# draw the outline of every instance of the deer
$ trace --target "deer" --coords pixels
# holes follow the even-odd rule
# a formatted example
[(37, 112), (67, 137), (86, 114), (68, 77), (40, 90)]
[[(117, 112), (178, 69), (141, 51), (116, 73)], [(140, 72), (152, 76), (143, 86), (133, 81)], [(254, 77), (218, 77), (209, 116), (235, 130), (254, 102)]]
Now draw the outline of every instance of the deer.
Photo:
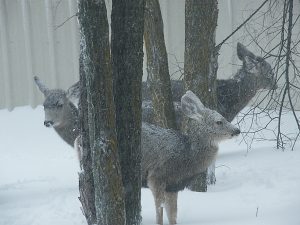
[[(219, 142), (223, 140), (229, 139), (240, 134), (240, 130), (229, 122), (220, 114), (216, 111), (205, 108), (198, 97), (192, 91), (188, 91), (181, 97), (181, 110), (184, 116), (188, 117), (187, 124), (187, 135), (175, 130), (162, 128), (146, 122), (142, 123), (141, 141), (142, 157), (141, 163), (142, 173), (142, 182), (144, 187), (149, 187), (153, 195), (156, 209), (156, 220), (157, 224), (163, 224), (162, 213), (161, 207), (164, 203), (169, 223), (176, 224), (177, 216), (177, 204), (178, 192), (189, 186), (190, 182), (200, 173), (206, 170), (212, 162), (214, 162), (217, 155)], [(45, 86), (38, 77), (34, 77), (35, 82), (40, 91), (45, 95), (44, 105), (45, 118), (44, 125), (47, 127), (53, 127), (60, 137), (77, 150), (79, 161), (81, 157), (82, 148), (78, 119), (78, 109), (72, 101), (72, 98), (76, 97), (79, 91), (79, 87), (77, 83), (73, 85), (66, 91), (59, 89), (50, 89)]]
[(35, 82), (40, 91), (44, 94), (45, 99), (43, 104), (45, 115), (44, 125), (49, 128), (53, 127), (57, 134), (68, 144), (73, 148), (75, 140), (79, 135), (80, 131), (79, 127), (78, 114), (78, 110), (75, 104), (72, 102), (77, 100), (73, 97), (79, 92), (79, 86), (76, 84), (72, 85), (67, 91), (60, 89), (48, 89), (36, 75), (34, 78)]
[(148, 186), (153, 194), (156, 211), (156, 224), (163, 224), (161, 205), (164, 205), (167, 215), (170, 224), (176, 224), (177, 216), (177, 204), (178, 192), (187, 187), (196, 176), (207, 169), (214, 161), (218, 152), (218, 144), (222, 141), (240, 135), (240, 130), (229, 122), (220, 114), (216, 111), (206, 108), (192, 91), (188, 91), (181, 97), (181, 110), (183, 114), (188, 119), (186, 135), (179, 131), (164, 128), (145, 122), (142, 123), (142, 136), (141, 140), (142, 152), (142, 176), (143, 184)]
[[(271, 65), (261, 57), (255, 55), (250, 51), (241, 43), (237, 43), (237, 56), (243, 63), (242, 67), (235, 73), (231, 79), (216, 79), (217, 93), (217, 111), (229, 121), (231, 122), (236, 116), (250, 101), (256, 94), (260, 90), (264, 89), (269, 90), (273, 90), (277, 89), (276, 79), (273, 72)], [(174, 105), (176, 114), (178, 127), (180, 127), (182, 116), (179, 101), (184, 92), (184, 85), (182, 80), (171, 80)], [(145, 81), (143, 84), (143, 120), (150, 123), (154, 123), (153, 110), (149, 89)]]

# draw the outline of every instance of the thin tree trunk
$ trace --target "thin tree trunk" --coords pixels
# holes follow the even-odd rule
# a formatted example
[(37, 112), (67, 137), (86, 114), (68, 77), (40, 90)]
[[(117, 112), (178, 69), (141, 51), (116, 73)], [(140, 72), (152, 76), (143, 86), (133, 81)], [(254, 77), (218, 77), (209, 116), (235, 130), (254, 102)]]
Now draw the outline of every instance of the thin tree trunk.
[(154, 112), (154, 120), (156, 124), (162, 127), (168, 128), (177, 129), (176, 124), (175, 113), (173, 105), (171, 88), (171, 84), (168, 65), (168, 60), (165, 43), (164, 37), (163, 22), (159, 2), (158, 0), (146, 0), (145, 15), (145, 20), (144, 37), (146, 50), (147, 60), (148, 82), (150, 89)]
[(125, 190), (126, 224), (131, 225), (137, 225), (141, 223), (141, 131), (141, 118), (142, 114), (141, 107), (141, 91), (143, 68), (143, 37), (144, 15), (144, 1), (136, 0), (112, 0), (112, 19), (111, 26), (112, 30), (111, 39), (111, 45), (114, 85), (114, 94), (116, 106), (116, 116), (117, 138), (119, 145), (119, 152), (122, 171), (122, 179)]
[[(216, 76), (218, 64), (217, 63), (217, 54), (214, 50), (215, 46), (215, 38), (218, 13), (217, 0), (186, 0), (185, 11), (185, 54), (184, 67), (185, 71), (184, 74), (185, 90), (192, 90), (201, 100), (205, 106), (212, 109), (216, 109), (217, 104), (216, 85)], [(191, 190), (198, 191), (207, 191), (207, 172), (201, 174), (191, 186)], [(210, 177), (213, 182), (215, 177)]]
[(115, 131), (115, 111), (113, 99), (113, 92), (112, 75), (110, 55), (108, 25), (105, 2), (104, 0), (80, 0), (78, 5), (79, 11), (79, 15), (80, 31), (82, 36), (81, 41), (83, 61), (83, 68), (86, 82), (88, 109), (88, 119), (89, 137), (92, 156), (93, 175), (95, 191), (95, 204), (97, 220), (97, 224), (114, 225), (125, 225), (125, 215), (124, 192), (122, 184), (121, 169), (119, 161), (116, 136)]

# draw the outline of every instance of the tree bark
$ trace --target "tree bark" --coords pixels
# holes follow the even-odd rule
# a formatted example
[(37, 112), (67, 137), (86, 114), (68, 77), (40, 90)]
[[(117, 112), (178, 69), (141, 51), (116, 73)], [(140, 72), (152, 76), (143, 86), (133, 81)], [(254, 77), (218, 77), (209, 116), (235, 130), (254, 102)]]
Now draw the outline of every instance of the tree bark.
[(162, 127), (167, 128), (177, 129), (175, 115), (172, 98), (170, 75), (169, 76), (168, 60), (165, 43), (164, 37), (163, 22), (159, 2), (158, 0), (146, 0), (145, 14), (144, 37), (146, 50), (147, 60), (148, 84), (150, 89), (154, 112), (154, 120), (157, 125)]
[(141, 120), (142, 116), (141, 105), (141, 91), (143, 68), (143, 38), (144, 16), (144, 1), (136, 0), (112, 0), (111, 45), (114, 85), (114, 94), (116, 106), (116, 116), (117, 138), (119, 145), (119, 152), (122, 171), (122, 178), (125, 191), (126, 220), (126, 224), (131, 225), (137, 225), (141, 223)]
[(88, 225), (96, 224), (97, 219), (96, 217), (95, 200), (94, 181), (93, 177), (92, 158), (90, 144), (89, 139), (88, 116), (88, 111), (87, 96), (85, 75), (83, 65), (83, 50), (81, 47), (80, 52), (79, 66), (80, 80), (80, 89), (79, 112), (80, 127), (81, 143), (81, 147), (82, 153), (81, 151), (80, 165), (82, 170), (79, 174), (79, 187), (80, 195), (79, 199), (82, 205), (82, 210), (86, 218)]
[[(217, 62), (217, 52), (214, 51), (215, 47), (215, 38), (218, 14), (217, 0), (187, 0), (185, 7), (185, 38), (184, 81), (186, 90), (192, 90), (201, 100), (205, 106), (211, 109), (216, 109), (217, 104), (216, 85), (216, 78), (218, 65)], [(207, 191), (207, 172), (201, 174), (191, 186), (191, 190), (198, 191)], [(208, 179), (215, 180), (214, 176)]]
[(108, 23), (107, 19), (105, 1), (103, 0), (80, 0), (78, 5), (79, 11), (79, 20), (80, 26), (82, 57), (83, 69), (85, 77), (85, 83), (87, 91), (88, 113), (88, 123), (89, 137), (92, 159), (93, 174), (95, 193), (95, 205), (97, 220), (97, 224), (125, 225), (125, 215), (124, 192), (122, 184), (121, 169), (119, 161), (115, 128), (115, 111), (113, 99), (113, 89), (111, 63), (110, 56)]

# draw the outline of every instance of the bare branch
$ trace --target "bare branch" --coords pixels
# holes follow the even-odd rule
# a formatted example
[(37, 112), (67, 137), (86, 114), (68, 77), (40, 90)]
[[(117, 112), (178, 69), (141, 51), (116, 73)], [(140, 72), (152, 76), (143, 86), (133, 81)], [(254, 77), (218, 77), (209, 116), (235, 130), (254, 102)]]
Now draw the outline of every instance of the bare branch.
[(77, 17), (78, 15), (78, 11), (77, 13), (69, 17), (63, 22), (55, 27), (54, 29), (55, 31), (59, 28), (63, 26), (63, 25), (74, 17)]
[(219, 51), (219, 50), (224, 43), (230, 38), (240, 29), (257, 13), (269, 0), (265, 0), (249, 17), (241, 24), (228, 36), (220, 43), (215, 47), (215, 50), (218, 51)]

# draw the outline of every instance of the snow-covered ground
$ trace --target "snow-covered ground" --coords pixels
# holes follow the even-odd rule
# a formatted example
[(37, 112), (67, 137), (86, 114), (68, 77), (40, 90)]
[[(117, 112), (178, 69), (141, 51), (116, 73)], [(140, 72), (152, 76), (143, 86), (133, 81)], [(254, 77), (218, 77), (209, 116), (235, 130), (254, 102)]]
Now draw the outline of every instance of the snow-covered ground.
[[(81, 212), (78, 197), (78, 176), (79, 166), (76, 154), (73, 149), (63, 142), (54, 131), (43, 126), (43, 110), (41, 106), (34, 110), (28, 107), (20, 107), (11, 112), (0, 110), (0, 135), (1, 139), (0, 156), (0, 225), (85, 225), (85, 219)], [(217, 185), (209, 187), (208, 193), (197, 193), (186, 190), (179, 193), (178, 223), (192, 225), (200, 224), (213, 225), (300, 225), (300, 171), (300, 143), (297, 143), (294, 151), (282, 151), (274, 149), (274, 142), (262, 142), (258, 144), (254, 144), (251, 150), (247, 152), (247, 147), (238, 139), (234, 139), (221, 144), (216, 166)], [(154, 202), (150, 190), (142, 189), (142, 207), (143, 225), (155, 224)]]

